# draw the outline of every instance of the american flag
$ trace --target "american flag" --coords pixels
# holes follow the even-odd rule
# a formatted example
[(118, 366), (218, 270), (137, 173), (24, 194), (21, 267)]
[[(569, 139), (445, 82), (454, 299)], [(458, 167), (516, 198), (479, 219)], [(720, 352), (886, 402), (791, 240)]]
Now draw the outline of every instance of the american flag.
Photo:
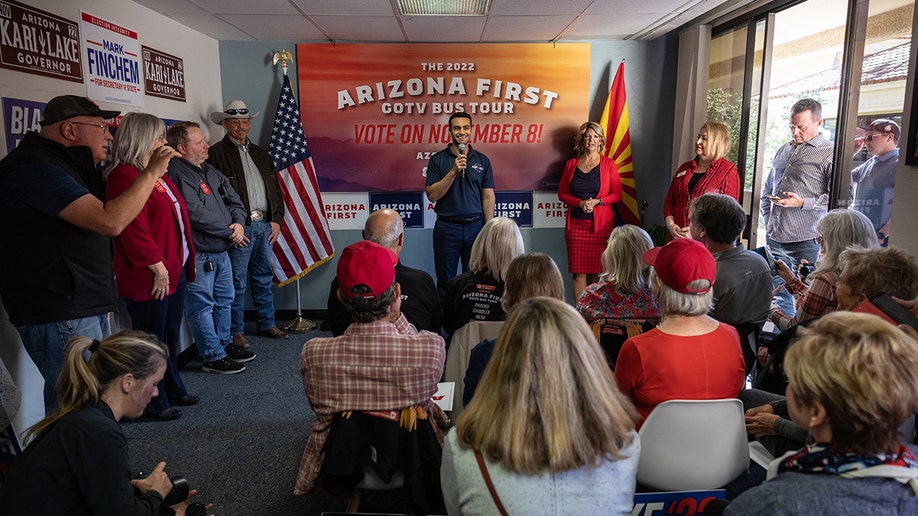
[(334, 250), (326, 215), (317, 182), (310, 151), (304, 134), (299, 111), (288, 76), (285, 74), (270, 142), (269, 151), (273, 159), (286, 209), (280, 236), (273, 248), (272, 266), (276, 283), (283, 286), (296, 280), (334, 256)]

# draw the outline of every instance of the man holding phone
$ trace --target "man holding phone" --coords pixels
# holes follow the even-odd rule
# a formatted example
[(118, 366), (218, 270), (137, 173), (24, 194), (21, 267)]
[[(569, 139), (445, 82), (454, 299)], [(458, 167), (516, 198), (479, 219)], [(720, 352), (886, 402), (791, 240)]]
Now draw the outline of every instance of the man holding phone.
[[(834, 145), (820, 131), (823, 122), (820, 102), (807, 98), (796, 102), (791, 109), (790, 124), (793, 139), (778, 150), (764, 185), (760, 207), (766, 230), (766, 241), (776, 258), (782, 260), (792, 271), (796, 271), (801, 259), (814, 264), (821, 248), (817, 242), (816, 222), (827, 213), (832, 172)], [(783, 289), (778, 295), (778, 305), (783, 313), (790, 315), (795, 313), (792, 296)], [(784, 284), (776, 275), (773, 279), (775, 287)]]

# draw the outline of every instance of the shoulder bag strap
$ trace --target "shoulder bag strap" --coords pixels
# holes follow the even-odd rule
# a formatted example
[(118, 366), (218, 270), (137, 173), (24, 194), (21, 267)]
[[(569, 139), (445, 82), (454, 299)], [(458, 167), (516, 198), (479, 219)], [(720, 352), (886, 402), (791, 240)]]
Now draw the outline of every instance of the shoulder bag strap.
[(501, 516), (507, 516), (507, 513), (493, 485), (485, 463), (480, 451), (475, 449), (475, 455), (480, 471), (495, 504)]

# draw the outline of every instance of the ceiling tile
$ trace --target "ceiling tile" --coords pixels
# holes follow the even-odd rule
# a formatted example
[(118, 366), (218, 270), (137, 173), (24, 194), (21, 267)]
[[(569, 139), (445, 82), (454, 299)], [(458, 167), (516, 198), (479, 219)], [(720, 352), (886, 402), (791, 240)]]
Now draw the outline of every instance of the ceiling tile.
[(226, 13), (277, 14), (299, 14), (295, 7), (287, 0), (259, 0), (255, 1), (249, 0), (194, 0), (196, 4), (211, 12), (219, 14)]
[[(592, 0), (543, 1), (521, 0), (492, 0), (492, 4), (489, 16), (504, 16), (557, 15), (578, 15), (591, 4)], [(620, 11), (622, 8), (623, 0), (612, 0), (618, 2)]]
[(331, 35), (332, 39), (340, 41), (361, 41), (404, 42), (405, 38), (395, 16), (383, 17), (338, 15), (340, 16), (311, 16), (314, 22), (327, 34)]
[(301, 15), (259, 15), (225, 14), (220, 17), (258, 40), (328, 40), (327, 36), (320, 31), (314, 24)]
[(178, 22), (213, 38), (219, 40), (254, 40), (252, 36), (234, 27), (228, 23), (209, 14), (171, 14), (170, 17)]
[(413, 42), (479, 42), (485, 25), (486, 17), (413, 17), (403, 19), (402, 23), (408, 36), (408, 41)]
[(173, 13), (202, 13), (206, 12), (201, 8), (188, 0), (133, 0), (138, 4), (143, 5), (155, 11), (166, 14)]
[(305, 13), (310, 16), (317, 15), (340, 15), (344, 14), (353, 15), (395, 16), (392, 6), (388, 1), (378, 0), (289, 0), (295, 4)]
[(556, 16), (490, 16), (481, 38), (485, 41), (550, 41), (563, 31), (569, 22), (567, 18)]

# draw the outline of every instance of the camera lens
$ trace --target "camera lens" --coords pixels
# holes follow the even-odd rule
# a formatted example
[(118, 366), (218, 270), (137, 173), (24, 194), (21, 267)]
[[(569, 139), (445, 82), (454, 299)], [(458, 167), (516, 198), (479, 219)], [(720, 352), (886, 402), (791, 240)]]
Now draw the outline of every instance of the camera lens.
[(192, 502), (186, 507), (185, 512), (185, 516), (206, 516), (206, 507), (202, 503), (196, 502)]
[(173, 485), (173, 486), (164, 500), (165, 504), (169, 506), (179, 503), (187, 499), (190, 489), (186, 479), (180, 476), (174, 476), (169, 478)]

